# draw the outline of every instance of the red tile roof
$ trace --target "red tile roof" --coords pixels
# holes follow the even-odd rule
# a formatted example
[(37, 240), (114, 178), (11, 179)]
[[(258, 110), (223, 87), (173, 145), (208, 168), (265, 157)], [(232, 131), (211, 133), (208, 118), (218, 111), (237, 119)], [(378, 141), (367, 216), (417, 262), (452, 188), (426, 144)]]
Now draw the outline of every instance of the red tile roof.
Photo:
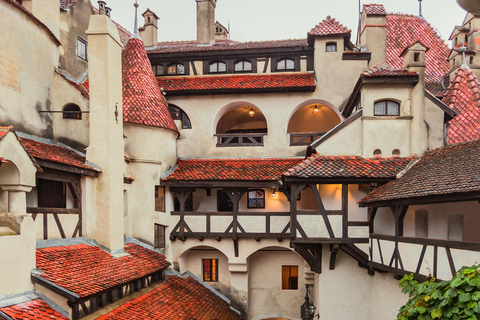
[(167, 276), (168, 281), (163, 285), (146, 294), (139, 297), (115, 309), (109, 313), (98, 318), (98, 320), (106, 320), (111, 319), (120, 320), (143, 319), (170, 320), (175, 319), (214, 320), (240, 320), (241, 317), (230, 309), (226, 302), (221, 299), (194, 279), (190, 277), (184, 279), (177, 276)]
[(387, 13), (383, 5), (381, 4), (364, 4), (363, 7), (364, 12), (369, 15), (386, 15)]
[(69, 318), (63, 316), (58, 312), (50, 307), (47, 303), (39, 299), (35, 299), (33, 300), (14, 305), (6, 307), (0, 308), (0, 312), (2, 312), (14, 320), (24, 320), (28, 319), (47, 320), (55, 319), (62, 320), (68, 320)]
[(394, 77), (401, 76), (399, 77), (407, 76), (411, 76), (418, 77), (418, 73), (416, 72), (412, 72), (406, 69), (395, 69), (389, 66), (385, 65), (378, 65), (365, 71), (361, 73), (361, 76), (366, 78), (381, 77)]
[(117, 258), (115, 258), (97, 246), (88, 246), (83, 244), (65, 247), (55, 247), (40, 249), (36, 249), (36, 267), (44, 272), (38, 276), (54, 283), (59, 286), (76, 294), (82, 297), (88, 297), (109, 288), (135, 280), (147, 275), (164, 269), (168, 267), (170, 263), (166, 261), (164, 256), (151, 250), (135, 244), (131, 243), (125, 245), (125, 252), (130, 255)]
[(478, 160), (480, 152), (480, 140), (474, 140), (437, 149), (429, 152), (425, 155), (398, 179), (390, 182), (380, 187), (371, 193), (359, 203), (366, 204), (384, 201), (392, 201), (400, 199), (409, 199), (413, 204), (417, 200), (435, 196), (441, 200), (440, 196), (476, 192), (480, 192), (480, 163)]
[(414, 158), (411, 157), (407, 158), (396, 157), (390, 158), (364, 158), (356, 156), (324, 156), (316, 155), (306, 159), (293, 168), (292, 168), (284, 175), (288, 177), (307, 178), (393, 178), (411, 162)]
[(181, 181), (187, 181), (191, 180), (196, 181), (200, 180), (204, 181), (233, 180), (258, 181), (275, 181), (280, 179), (283, 173), (292, 167), (298, 164), (302, 159), (191, 159), (187, 160), (179, 160), (177, 168), (165, 180), (170, 181), (174, 180)]
[[(83, 84), (80, 84), (73, 81), (69, 79), (64, 75), (61, 73), (57, 71), (55, 72), (58, 74), (72, 86), (76, 89), (84, 96), (88, 98), (89, 98), (89, 93), (87, 88), (85, 88)], [(85, 84), (85, 81), (84, 82)]]
[(29, 19), (34, 23), (44, 30), (54, 43), (58, 46), (62, 45), (61, 44), (59, 40), (47, 26), (29, 11), (22, 5), (17, 1), (13, 0), (3, 0), (8, 4), (9, 4), (17, 9), (21, 12)]
[(443, 102), (459, 113), (448, 123), (447, 141), (449, 144), (472, 140), (480, 138), (480, 83), (470, 68), (459, 68), (456, 72), (445, 94)]
[(444, 77), (449, 71), (449, 64), (447, 60), (450, 53), (450, 50), (445, 42), (437, 32), (426, 20), (421, 17), (403, 14), (387, 14), (387, 26), (386, 30), (387, 40), (387, 64), (395, 68), (403, 68), (403, 60), (400, 56), (403, 50), (419, 40), (429, 49), (425, 56), (426, 64), (425, 77), (427, 83), (438, 83), (442, 82)]
[(89, 170), (99, 171), (99, 170), (90, 165), (86, 164), (86, 157), (74, 151), (64, 147), (58, 145), (47, 143), (41, 142), (34, 140), (25, 138), (21, 138), (21, 142), (22, 142), (26, 149), (33, 157), (37, 159), (66, 165)]
[(350, 34), (351, 30), (344, 26), (336, 20), (335, 19), (330, 17), (331, 16), (326, 16), (328, 17), (313, 28), (311, 30), (308, 34), (308, 35), (315, 36), (326, 36), (333, 35)]
[(261, 74), (213, 76), (176, 77), (157, 77), (158, 85), (167, 92), (182, 92), (208, 90), (250, 90), (261, 89), (265, 90), (286, 89), (306, 89), (310, 90), (315, 88), (315, 82), (313, 73), (293, 73), (285, 74)]
[(196, 41), (183, 41), (159, 42), (157, 47), (148, 50), (148, 54), (157, 53), (167, 53), (190, 52), (219, 51), (223, 51), (257, 49), (280, 48), (308, 47), (307, 39), (298, 39), (276, 40), (269, 41), (247, 42), (240, 42), (231, 40), (227, 40), (216, 40), (214, 44), (209, 46), (198, 46)]
[(122, 54), (123, 98), (123, 108), (124, 122), (144, 125), (167, 129), (178, 132), (177, 128), (170, 113), (167, 108), (167, 104), (158, 85), (144, 47), (143, 42), (139, 39), (132, 38), (128, 42)]
[(89, 92), (89, 79), (90, 78), (86, 77), (82, 84), (82, 86), (87, 90), (85, 91)]

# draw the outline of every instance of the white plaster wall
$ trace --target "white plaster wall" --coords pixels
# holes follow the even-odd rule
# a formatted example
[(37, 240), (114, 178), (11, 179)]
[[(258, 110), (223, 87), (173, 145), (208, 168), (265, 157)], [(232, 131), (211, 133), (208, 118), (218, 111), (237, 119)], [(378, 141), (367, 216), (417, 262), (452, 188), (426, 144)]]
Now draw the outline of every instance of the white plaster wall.
[(363, 149), (363, 121), (359, 118), (346, 126), (339, 132), (332, 136), (328, 139), (322, 142), (316, 148), (317, 152), (323, 155), (362, 155)]

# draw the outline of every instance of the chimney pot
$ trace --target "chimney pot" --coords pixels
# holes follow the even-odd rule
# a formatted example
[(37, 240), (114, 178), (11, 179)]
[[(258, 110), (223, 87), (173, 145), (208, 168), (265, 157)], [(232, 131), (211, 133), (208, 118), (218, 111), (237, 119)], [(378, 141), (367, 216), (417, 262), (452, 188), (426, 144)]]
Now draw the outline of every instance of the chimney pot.
[(99, 9), (99, 14), (101, 15), (105, 15), (106, 2), (101, 0), (98, 1)]
[(111, 17), (111, 13), (112, 9), (109, 7), (105, 7), (105, 14), (109, 17)]

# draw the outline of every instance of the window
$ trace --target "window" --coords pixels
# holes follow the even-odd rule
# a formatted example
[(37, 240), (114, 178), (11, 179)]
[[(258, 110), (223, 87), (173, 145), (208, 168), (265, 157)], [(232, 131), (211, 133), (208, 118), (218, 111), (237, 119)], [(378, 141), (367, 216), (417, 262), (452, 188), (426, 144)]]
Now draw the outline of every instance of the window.
[(235, 67), (234, 68), (235, 72), (245, 72), (252, 71), (252, 63), (244, 60), (245, 61), (239, 61), (235, 63)]
[(399, 116), (400, 112), (400, 107), (399, 103), (392, 101), (388, 100), (384, 100), (382, 101), (376, 102), (374, 106), (374, 115), (377, 116)]
[(282, 289), (285, 290), (297, 290), (298, 288), (298, 266), (282, 266)]
[(168, 108), (173, 120), (180, 120), (181, 122), (181, 128), (184, 129), (190, 129), (192, 128), (190, 120), (186, 113), (180, 108), (174, 105), (169, 105)]
[(152, 67), (153, 71), (156, 76), (159, 76), (164, 74), (164, 66), (160, 64), (158, 65), (152, 65)]
[(66, 119), (73, 119), (80, 120), (82, 119), (82, 115), (80, 107), (74, 104), (70, 104), (66, 106), (65, 106), (63, 110), (63, 118)]
[(218, 259), (202, 259), (203, 263), (203, 281), (216, 282), (218, 282)]
[(165, 191), (164, 187), (160, 186), (155, 186), (155, 211), (165, 212)]
[(38, 179), (37, 183), (38, 201), (38, 207), (57, 208), (66, 208), (66, 186), (64, 182), (50, 180)]
[(247, 208), (265, 208), (265, 192), (266, 191), (258, 189), (260, 190), (251, 190), (248, 192), (247, 203)]
[(212, 73), (219, 73), (226, 72), (226, 65), (224, 62), (218, 61), (217, 62), (213, 62), (209, 64), (209, 72)]
[(286, 59), (281, 59), (277, 61), (277, 70), (294, 70), (295, 66), (294, 60), (289, 58), (284, 58)]
[[(190, 194), (187, 198), (185, 204), (185, 211), (193, 211), (193, 194)], [(180, 211), (180, 203), (177, 197), (174, 194), (174, 211)]]
[(87, 50), (87, 42), (79, 37), (77, 37), (77, 56), (81, 59), (85, 61), (88, 61)]
[(171, 75), (178, 74), (185, 74), (185, 67), (183, 64), (179, 63), (173, 63), (175, 64), (170, 64), (167, 69), (167, 74)]
[(336, 52), (337, 50), (337, 43), (335, 42), (327, 42), (326, 45), (326, 52)]
[(222, 212), (228, 212), (233, 211), (233, 203), (231, 199), (227, 193), (221, 190), (217, 190), (217, 211)]
[(165, 226), (157, 224), (155, 224), (154, 227), (154, 248), (156, 249), (160, 249), (165, 248)]

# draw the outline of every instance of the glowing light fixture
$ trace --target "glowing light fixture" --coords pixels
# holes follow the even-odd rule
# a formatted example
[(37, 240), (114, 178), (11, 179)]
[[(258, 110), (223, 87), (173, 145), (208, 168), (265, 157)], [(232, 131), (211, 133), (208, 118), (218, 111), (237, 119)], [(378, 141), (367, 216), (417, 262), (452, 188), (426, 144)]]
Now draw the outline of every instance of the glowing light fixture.
[(275, 198), (276, 198), (277, 194), (276, 196), (275, 188), (274, 188), (272, 193), (272, 197)]
[(250, 108), (249, 115), (251, 117), (253, 117), (255, 114), (255, 112), (253, 108)]
[(313, 114), (316, 115), (319, 113), (319, 109), (320, 110), (318, 105), (314, 105), (313, 110)]

